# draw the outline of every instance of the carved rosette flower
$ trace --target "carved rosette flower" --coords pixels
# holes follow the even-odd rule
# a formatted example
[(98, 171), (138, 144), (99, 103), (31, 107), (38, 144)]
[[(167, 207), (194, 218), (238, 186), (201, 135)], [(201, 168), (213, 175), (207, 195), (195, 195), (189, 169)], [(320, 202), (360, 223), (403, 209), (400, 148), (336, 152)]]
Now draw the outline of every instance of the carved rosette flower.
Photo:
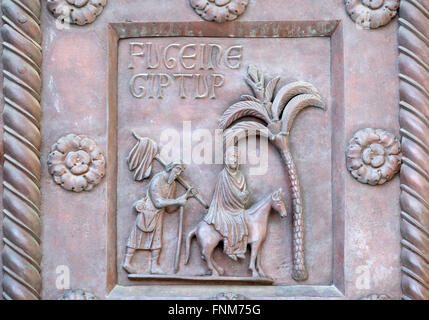
[(357, 131), (350, 141), (346, 152), (347, 168), (353, 177), (360, 182), (372, 185), (380, 185), (392, 179), (399, 170), (401, 162), (401, 152), (400, 143), (394, 135), (382, 129), (377, 129), (368, 128)]
[(67, 23), (71, 23), (79, 25), (83, 25), (91, 23), (95, 21), (95, 20), (102, 12), (107, 3), (107, 0), (48, 0), (47, 4), (48, 8), (52, 13), (55, 17), (61, 19), (61, 21)]
[(200, 15), (204, 20), (211, 21), (215, 21), (219, 23), (235, 20), (239, 16), (245, 11), (249, 0), (190, 0), (190, 3), (198, 15)]
[(83, 135), (69, 134), (59, 139), (51, 148), (51, 151), (48, 157), (48, 169), (55, 182), (65, 189), (69, 191), (79, 192), (84, 191), (89, 191), (102, 180), (105, 174), (105, 158), (102, 152), (97, 145), (95, 141), (88, 137)]
[(346, 9), (352, 20), (362, 27), (366, 29), (374, 29), (383, 26), (387, 24), (396, 16), (400, 1), (401, 0), (345, 0)]

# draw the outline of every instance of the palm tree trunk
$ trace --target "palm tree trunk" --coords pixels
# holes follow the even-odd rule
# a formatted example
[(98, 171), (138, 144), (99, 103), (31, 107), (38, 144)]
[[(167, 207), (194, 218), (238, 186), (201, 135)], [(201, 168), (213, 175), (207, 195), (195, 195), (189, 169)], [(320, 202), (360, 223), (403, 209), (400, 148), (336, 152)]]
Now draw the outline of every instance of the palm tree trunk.
[(299, 281), (307, 280), (308, 276), (305, 259), (304, 238), (304, 223), (302, 202), (300, 185), (296, 168), (289, 147), (289, 137), (285, 135), (276, 137), (274, 144), (278, 149), (286, 165), (291, 186), (292, 205), (293, 217), (293, 241), (292, 245), (293, 261), (293, 269), (292, 276), (294, 280)]

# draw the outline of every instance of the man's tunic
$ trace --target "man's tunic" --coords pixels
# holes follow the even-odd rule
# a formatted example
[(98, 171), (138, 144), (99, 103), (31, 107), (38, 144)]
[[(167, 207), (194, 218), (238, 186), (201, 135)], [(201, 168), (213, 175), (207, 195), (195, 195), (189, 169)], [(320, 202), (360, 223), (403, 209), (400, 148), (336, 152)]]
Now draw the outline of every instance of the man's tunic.
[(152, 178), (145, 197), (137, 201), (134, 206), (137, 212), (137, 217), (135, 225), (130, 235), (127, 243), (127, 247), (135, 249), (148, 250), (156, 250), (162, 248), (162, 238), (163, 218), (166, 208), (157, 209), (152, 199), (171, 199), (175, 198), (176, 184), (175, 180), (169, 185), (167, 181), (169, 173), (165, 172), (160, 172)]

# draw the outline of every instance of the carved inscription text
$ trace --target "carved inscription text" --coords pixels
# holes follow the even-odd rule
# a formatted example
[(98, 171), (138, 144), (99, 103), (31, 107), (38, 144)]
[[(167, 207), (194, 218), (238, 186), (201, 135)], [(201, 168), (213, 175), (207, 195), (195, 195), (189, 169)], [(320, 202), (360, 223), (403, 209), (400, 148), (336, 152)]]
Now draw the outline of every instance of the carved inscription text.
[(225, 84), (225, 75), (220, 72), (221, 68), (237, 70), (241, 67), (243, 52), (243, 46), (239, 45), (226, 46), (212, 43), (203, 44), (187, 43), (183, 44), (171, 43), (161, 47), (151, 42), (142, 42), (130, 41), (129, 46), (129, 61), (128, 68), (134, 72), (129, 81), (129, 88), (132, 96), (138, 99), (146, 98), (153, 99), (161, 99), (167, 94), (174, 94), (183, 99), (191, 97), (195, 99), (216, 98), (216, 90)]

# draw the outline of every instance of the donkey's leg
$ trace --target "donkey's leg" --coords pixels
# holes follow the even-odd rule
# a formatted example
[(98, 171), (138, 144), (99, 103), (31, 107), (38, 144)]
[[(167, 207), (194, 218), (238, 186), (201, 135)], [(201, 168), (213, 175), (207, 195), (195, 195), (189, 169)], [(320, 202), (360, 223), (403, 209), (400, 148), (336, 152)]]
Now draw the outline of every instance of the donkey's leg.
[(217, 267), (218, 267), (212, 258), (213, 251), (217, 244), (215, 243), (216, 244), (206, 242), (205, 245), (202, 250), (202, 253), (204, 257), (208, 267), (211, 271), (212, 272), (212, 276), (218, 276), (221, 274), (220, 273)]
[(214, 266), (217, 270), (219, 275), (222, 275), (220, 276), (224, 275), (224, 269), (218, 265), (212, 257), (212, 254), (211, 256), (211, 261)]
[(223, 274), (223, 269), (216, 264), (212, 258), (213, 251), (221, 239), (220, 234), (210, 225), (204, 222), (201, 222), (197, 232), (197, 238), (200, 243), (201, 251), (203, 257), (206, 262), (208, 267), (211, 271), (213, 276), (218, 276)]
[(258, 272), (261, 277), (267, 277), (265, 273), (262, 268), (261, 261), (261, 254), (262, 250), (260, 250), (262, 245), (260, 245), (260, 248), (258, 252), (256, 260), (256, 264)]
[(259, 274), (257, 270), (256, 269), (256, 259), (258, 254), (260, 242), (258, 241), (256, 241), (251, 244), (251, 254), (249, 268), (252, 272), (252, 277), (259, 277)]

